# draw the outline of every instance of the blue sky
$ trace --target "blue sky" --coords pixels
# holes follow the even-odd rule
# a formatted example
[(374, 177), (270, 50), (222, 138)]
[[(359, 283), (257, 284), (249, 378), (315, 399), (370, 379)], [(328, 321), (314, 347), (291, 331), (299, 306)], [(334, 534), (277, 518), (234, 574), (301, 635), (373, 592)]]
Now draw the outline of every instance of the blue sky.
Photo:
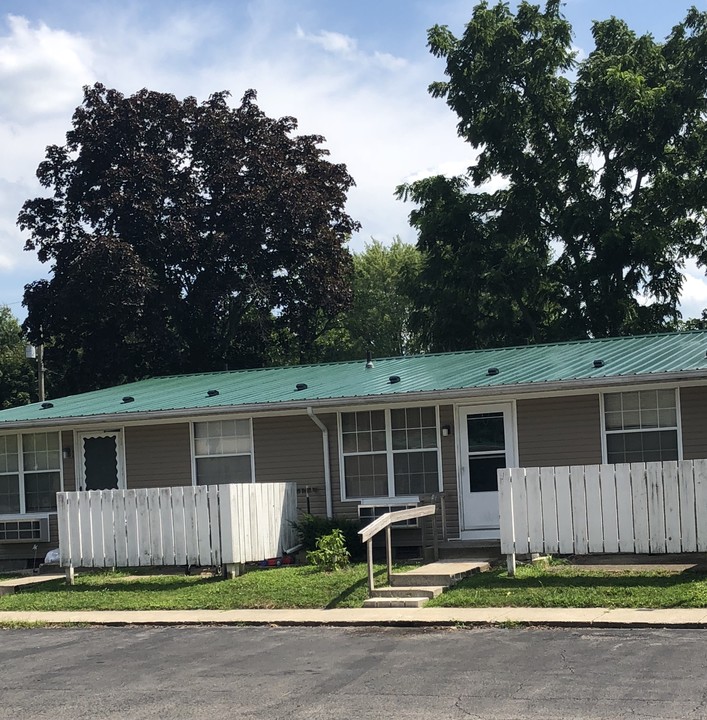
[[(363, 0), (340, 2), (333, 0), (190, 0), (0, 0), (0, 304), (9, 304), (18, 317), (25, 316), (20, 302), (24, 284), (47, 274), (47, 267), (39, 264), (32, 253), (23, 252), (24, 237), (15, 224), (21, 202), (42, 192), (33, 174), (49, 143), (62, 143), (83, 85), (98, 81), (129, 94), (143, 87), (203, 99), (216, 90), (230, 89), (236, 101), (248, 87), (257, 89), (261, 108), (272, 116), (293, 115), (299, 119), (301, 131), (324, 135), (333, 159), (347, 164), (358, 185), (350, 194), (348, 211), (363, 224), (350, 246), (357, 251), (372, 237), (387, 242), (396, 235), (415, 241), (406, 219), (411, 208), (393, 199), (394, 188), (401, 182), (440, 172), (459, 173), (472, 163), (475, 153), (456, 138), (455, 118), (442, 101), (428, 97), (427, 84), (442, 77), (442, 63), (431, 56), (426, 47), (426, 31), (433, 23), (445, 24), (458, 34), (470, 16), (475, 2), (456, 0)], [(591, 21), (617, 14), (635, 30), (663, 38), (684, 16), (690, 3), (673, 0), (567, 0), (564, 11), (574, 27), (576, 48), (585, 53), (592, 49)], [(682, 310), (687, 317), (697, 315), (707, 304), (707, 289), (702, 268), (687, 267)], [(707, 11), (707, 0), (697, 0), (696, 7)]]

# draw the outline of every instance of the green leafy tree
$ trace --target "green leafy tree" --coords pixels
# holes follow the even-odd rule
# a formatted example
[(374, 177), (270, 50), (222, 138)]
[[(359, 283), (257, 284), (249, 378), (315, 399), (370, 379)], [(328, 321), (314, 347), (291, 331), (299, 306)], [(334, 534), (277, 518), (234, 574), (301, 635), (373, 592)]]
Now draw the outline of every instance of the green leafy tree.
[[(434, 26), (428, 34), (430, 52), (444, 60), (447, 79), (430, 85), (431, 95), (444, 99), (458, 117), (458, 134), (480, 152), (476, 163), (463, 178), (425, 180), (399, 189), (400, 195), (420, 205), (410, 218), (419, 231), (425, 276), (431, 288), (447, 288), (443, 311), (461, 320), (436, 328), (436, 345), (476, 343), (610, 335), (652, 331), (675, 323), (682, 281), (680, 269), (687, 256), (706, 263), (705, 222), (707, 191), (702, 169), (707, 148), (705, 101), (707, 89), (707, 14), (692, 8), (663, 43), (635, 33), (617, 17), (593, 24), (594, 50), (578, 62), (572, 47), (572, 29), (560, 11), (560, 0), (549, 0), (543, 9), (524, 1), (514, 14), (506, 3), (478, 3), (462, 36), (457, 37), (445, 26)], [(455, 336), (463, 316), (475, 312), (483, 318), (460, 342)], [(484, 186), (492, 179), (502, 180), (502, 190), (488, 193)], [(422, 293), (422, 310), (432, 301)]]
[(350, 308), (342, 313), (318, 342), (320, 358), (330, 360), (363, 358), (369, 350), (378, 357), (395, 356), (412, 353), (423, 349), (418, 333), (413, 330), (411, 323), (411, 315), (413, 308), (413, 296), (416, 292), (421, 264), (421, 255), (416, 247), (395, 237), (391, 245), (386, 245), (376, 239), (366, 244), (363, 251), (353, 255), (353, 296)]
[(25, 340), (19, 323), (7, 306), (0, 306), (0, 409), (5, 409), (28, 403), (37, 399), (35, 370), (32, 364), (25, 356)]
[(707, 309), (704, 309), (699, 318), (690, 318), (678, 321), (673, 329), (680, 331), (703, 330), (707, 330)]
[(257, 107), (255, 91), (248, 91), (236, 108), (229, 106), (226, 92), (217, 93), (201, 104), (191, 97), (181, 101), (172, 95), (144, 90), (128, 97), (98, 84), (86, 88), (63, 146), (50, 146), (36, 174), (52, 195), (26, 201), (17, 222), (29, 235), (25, 246), (51, 265), (49, 278), (26, 287), (27, 329), (32, 339), (48, 342), (47, 359), (62, 393), (85, 390), (149, 375), (258, 365), (307, 356), (328, 319), (336, 316), (350, 303), (352, 262), (344, 243), (359, 226), (343, 209), (352, 180), (343, 165), (330, 163), (320, 135), (294, 135), (298, 123), (292, 118), (270, 119)]
[(549, 324), (558, 311), (553, 294), (556, 286), (548, 276), (549, 251), (536, 239), (522, 232), (515, 224), (512, 211), (495, 213), (493, 204), (495, 199), (486, 194), (467, 192), (465, 179), (436, 176), (399, 188), (400, 197), (416, 202), (420, 206), (410, 214), (411, 224), (417, 229), (421, 263), (414, 290), (409, 292), (414, 301), (410, 316), (410, 327), (423, 345), (435, 351), (449, 351), (528, 342), (547, 338), (550, 332)]
[(368, 348), (377, 356), (395, 356), (415, 352), (421, 349), (419, 341), (410, 324), (412, 305), (411, 293), (415, 291), (421, 264), (421, 257), (417, 248), (396, 237), (391, 245), (387, 246), (376, 240), (367, 245), (362, 253), (354, 255), (354, 269), (353, 302), (346, 319), (345, 326), (354, 341), (353, 348), (360, 357)]
[(368, 349), (378, 356), (394, 356), (416, 352), (422, 349), (419, 338), (411, 328), (412, 296), (416, 291), (421, 265), (421, 254), (415, 246), (404, 242), (397, 235), (391, 244), (387, 246), (376, 240), (366, 245), (364, 251), (354, 255), (353, 305), (346, 313), (344, 326), (352, 340), (352, 347), (357, 357), (364, 355)]

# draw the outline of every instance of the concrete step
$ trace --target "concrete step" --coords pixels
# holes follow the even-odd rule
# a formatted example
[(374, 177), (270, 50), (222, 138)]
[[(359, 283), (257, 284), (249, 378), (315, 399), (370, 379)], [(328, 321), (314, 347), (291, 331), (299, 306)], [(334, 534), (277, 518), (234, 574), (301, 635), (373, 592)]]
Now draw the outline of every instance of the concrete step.
[(422, 597), (431, 598), (436, 597), (444, 591), (444, 586), (399, 586), (395, 587), (387, 587), (377, 588), (372, 591), (371, 597), (388, 598), (392, 597), (396, 598), (411, 597)]
[(428, 564), (404, 573), (394, 573), (390, 579), (390, 585), (394, 587), (429, 586), (438, 586), (449, 587), (465, 577), (476, 572), (486, 571), (490, 569), (490, 563), (486, 560), (470, 560), (445, 559), (434, 563)]
[(34, 575), (0, 581), (0, 596), (14, 594), (18, 588), (30, 586), (48, 582), (58, 579), (65, 579), (65, 574), (55, 574), (53, 575)]
[(429, 599), (429, 597), (421, 597), (371, 597), (364, 601), (363, 608), (421, 608)]
[(495, 563), (501, 559), (500, 546), (500, 541), (482, 540), (454, 540), (440, 543), (438, 549), (440, 559), (467, 559), (471, 557), (475, 559), (487, 559)]

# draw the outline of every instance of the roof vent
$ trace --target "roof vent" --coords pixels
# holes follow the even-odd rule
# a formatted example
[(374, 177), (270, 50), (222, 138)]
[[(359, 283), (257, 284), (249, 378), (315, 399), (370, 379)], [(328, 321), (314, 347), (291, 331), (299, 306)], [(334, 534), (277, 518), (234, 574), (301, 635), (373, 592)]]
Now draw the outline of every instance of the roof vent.
[(125, 396), (122, 398), (122, 402), (125, 403), (130, 403), (134, 401), (134, 397), (130, 396)]
[(366, 361), (365, 368), (368, 369), (372, 369), (374, 366), (372, 359), (371, 351), (369, 349), (366, 354)]
[(389, 383), (391, 384), (395, 384), (399, 383), (401, 379), (398, 375), (393, 375), (389, 377)]
[(219, 390), (215, 389), (211, 389), (206, 392), (208, 397), (214, 397), (220, 395)]
[(493, 376), (498, 375), (500, 371), (499, 370), (498, 368), (492, 367), (493, 368), (488, 368), (487, 372), (487, 376)]
[(593, 362), (593, 367), (598, 369), (599, 368), (603, 367), (605, 363), (602, 359), (595, 359)]
[(49, 402), (44, 402), (41, 404), (41, 408), (44, 409), (49, 409), (54, 407), (53, 403)]
[(308, 385), (304, 383), (297, 383), (296, 386), (296, 391), (302, 391), (307, 389), (308, 387)]

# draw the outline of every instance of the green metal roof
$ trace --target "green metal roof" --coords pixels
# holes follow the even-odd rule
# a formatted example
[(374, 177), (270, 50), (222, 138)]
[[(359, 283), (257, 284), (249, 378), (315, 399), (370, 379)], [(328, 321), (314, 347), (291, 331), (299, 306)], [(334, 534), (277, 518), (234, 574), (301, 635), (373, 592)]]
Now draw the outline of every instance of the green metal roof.
[[(707, 379), (707, 331), (589, 340), (540, 345), (375, 359), (373, 368), (367, 370), (364, 360), (322, 364), (207, 373), (155, 378), (97, 391), (50, 400), (52, 406), (44, 408), (38, 403), (0, 412), (0, 426), (61, 422), (104, 416), (136, 416), (142, 414), (201, 414), (221, 408), (259, 410), (329, 405), (350, 399), (399, 400), (411, 399), (419, 395), (454, 394), (477, 397), (515, 389), (521, 392), (562, 387), (584, 387), (622, 381), (682, 378)], [(399, 382), (391, 383), (390, 376), (399, 376)], [(488, 374), (490, 368), (498, 368), (498, 374)], [(209, 390), (217, 390), (219, 394), (208, 396)], [(297, 391), (298, 384), (307, 386)], [(127, 396), (135, 399), (124, 403)], [(604, 361), (596, 368), (595, 361)]]

